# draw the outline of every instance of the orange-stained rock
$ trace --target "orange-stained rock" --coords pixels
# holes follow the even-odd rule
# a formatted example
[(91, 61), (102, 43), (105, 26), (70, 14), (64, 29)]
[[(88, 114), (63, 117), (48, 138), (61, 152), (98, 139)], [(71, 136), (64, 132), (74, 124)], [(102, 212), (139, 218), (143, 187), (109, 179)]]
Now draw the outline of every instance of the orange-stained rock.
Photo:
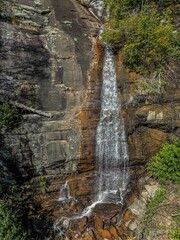
[(108, 230), (104, 229), (99, 229), (101, 230), (98, 230), (103, 238), (110, 239), (112, 239), (112, 235), (111, 234)]
[(81, 233), (85, 231), (87, 227), (87, 223), (88, 221), (87, 217), (82, 217), (84, 218), (79, 219), (78, 227), (80, 232), (81, 232)]
[(102, 81), (101, 76), (103, 52), (103, 48), (101, 47), (100, 43), (93, 39), (94, 55), (95, 53), (92, 63), (88, 76), (89, 76), (88, 83), (83, 101), (84, 101), (83, 107), (82, 107), (80, 112), (76, 116), (80, 123), (79, 128), (81, 136), (80, 159), (78, 163), (78, 171), (81, 172), (93, 171), (95, 168), (95, 134), (97, 125), (100, 115), (100, 101)]
[(119, 235), (121, 239), (125, 240), (124, 236), (125, 236), (123, 227), (121, 226), (116, 226), (116, 231), (117, 229), (118, 237)]
[(91, 230), (87, 232), (83, 238), (83, 240), (95, 240), (96, 239), (94, 234), (92, 230)]
[(137, 79), (141, 76), (135, 72), (130, 72), (130, 81), (134, 81), (133, 82), (137, 81)]
[(109, 230), (111, 234), (115, 239), (116, 240), (120, 239), (119, 238), (117, 230), (114, 226), (111, 226)]
[(95, 228), (98, 229), (103, 228), (103, 221), (101, 217), (97, 216), (95, 218)]
[(129, 148), (130, 158), (135, 161), (143, 160), (144, 161), (148, 159), (156, 153), (159, 149), (161, 145), (167, 138), (167, 133), (163, 132), (163, 131), (151, 128), (151, 129), (147, 127), (139, 127), (137, 131), (129, 137)]
[(124, 232), (128, 229), (127, 228), (122, 222), (121, 226)]
[(91, 121), (98, 121), (99, 118), (96, 117), (99, 115), (100, 111), (100, 109), (93, 109), (90, 111), (84, 110), (79, 113), (78, 115), (78, 119), (82, 121), (83, 122), (88, 121), (88, 123), (91, 123)]
[(132, 219), (132, 213), (129, 209), (127, 210), (126, 210), (123, 216), (123, 220), (126, 221), (130, 221), (128, 220)]
[(95, 237), (95, 239), (100, 240), (104, 240), (104, 239), (100, 233), (97, 229), (93, 228), (93, 232)]
[(133, 202), (136, 197), (137, 197), (137, 193), (133, 192), (132, 191), (129, 195), (127, 200), (126, 201), (126, 206), (130, 206)]

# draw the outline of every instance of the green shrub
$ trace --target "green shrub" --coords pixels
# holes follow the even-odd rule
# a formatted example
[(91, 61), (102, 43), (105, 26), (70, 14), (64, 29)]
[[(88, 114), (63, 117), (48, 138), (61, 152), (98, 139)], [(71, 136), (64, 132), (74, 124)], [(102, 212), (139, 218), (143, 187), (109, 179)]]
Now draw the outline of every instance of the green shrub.
[[(171, 16), (172, 14), (170, 8), (164, 6), (163, 1), (159, 0), (155, 1), (144, 1), (147, 4), (143, 4), (143, 1), (122, 0), (106, 0), (106, 4), (110, 14), (108, 22), (109, 26), (108, 27), (102, 36), (102, 41), (107, 41), (112, 47), (117, 47), (117, 43), (119, 43), (119, 47), (122, 47), (122, 50), (124, 62), (129, 68), (144, 74), (151, 72), (158, 69), (167, 64), (170, 58), (179, 59), (180, 54), (179, 47), (179, 39), (178, 34), (174, 29)], [(171, 5), (174, 1), (170, 1)]]
[(124, 61), (127, 66), (132, 69), (143, 73), (148, 70), (150, 71), (159, 68), (167, 62), (169, 54), (170, 54), (172, 47), (173, 29), (173, 25), (171, 24), (169, 15), (165, 14), (161, 17), (159, 12), (157, 10), (150, 7), (147, 7), (138, 14), (130, 16), (124, 23), (125, 27), (124, 31), (125, 33), (126, 41), (124, 45), (123, 50)]
[[(124, 62), (130, 69), (145, 73), (159, 68), (168, 61), (168, 58), (173, 48), (173, 38), (174, 40), (173, 32), (174, 30), (172, 22), (171, 24), (170, 11), (166, 10), (164, 14), (162, 14), (152, 5), (146, 5), (140, 12), (136, 13), (127, 14), (123, 19), (119, 20), (118, 25), (115, 26), (116, 31), (115, 33), (114, 27), (103, 34), (103, 41), (107, 41), (111, 46), (118, 42), (123, 42), (122, 52), (123, 54)], [(114, 25), (112, 20), (112, 25)]]
[(16, 107), (13, 106), (5, 102), (1, 102), (3, 103), (0, 103), (0, 128), (4, 126), (8, 126), (12, 124), (13, 122), (13, 118), (17, 115), (17, 111)]
[(106, 6), (109, 12), (110, 16), (110, 21), (115, 20), (114, 23), (118, 21), (119, 20), (123, 19), (126, 15), (134, 9), (139, 9), (141, 6), (141, 4), (139, 0), (105, 0)]
[(170, 54), (170, 56), (173, 58), (171, 59), (180, 60), (180, 32), (178, 31), (174, 31), (173, 35), (172, 44), (173, 45), (172, 50)]
[[(158, 9), (163, 11), (164, 9), (171, 6), (172, 7), (176, 4), (178, 4), (178, 0), (170, 0), (168, 1), (160, 0), (121, 0), (105, 0), (106, 8), (108, 9), (110, 17), (110, 21), (112, 20), (116, 20), (116, 22), (119, 20), (121, 20), (126, 16), (129, 14), (141, 11), (144, 7), (145, 6), (153, 4), (157, 6)], [(114, 22), (115, 24), (115, 21)]]
[(170, 231), (169, 234), (169, 239), (174, 240), (179, 240), (180, 238), (180, 228), (178, 224), (176, 225), (177, 224), (173, 225), (173, 226)]
[(17, 221), (15, 217), (10, 210), (6, 207), (2, 201), (0, 203), (0, 239), (5, 240), (24, 240), (26, 239), (26, 235), (23, 231), (20, 225)]
[(108, 42), (108, 44), (112, 46), (116, 44), (117, 43), (119, 43), (119, 39), (120, 31), (115, 29), (110, 29), (112, 30), (107, 30), (103, 33), (102, 38), (102, 40), (100, 41), (104, 42), (104, 41)]
[(171, 181), (176, 181), (178, 184), (180, 181), (180, 139), (179, 139), (173, 144), (169, 144), (167, 143), (163, 144), (163, 145), (160, 151), (153, 157), (151, 159), (148, 165), (148, 169), (151, 176), (155, 177), (161, 184), (167, 184)]

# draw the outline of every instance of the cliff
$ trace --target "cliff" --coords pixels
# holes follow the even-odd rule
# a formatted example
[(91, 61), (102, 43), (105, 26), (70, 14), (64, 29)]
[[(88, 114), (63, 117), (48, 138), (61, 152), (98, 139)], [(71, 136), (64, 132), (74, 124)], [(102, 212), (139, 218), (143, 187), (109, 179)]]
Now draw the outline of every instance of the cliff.
[[(88, 1), (64, 0), (21, 0), (15, 1), (9, 0), (0, 2), (0, 62), (0, 92), (1, 100), (16, 103), (20, 117), (18, 123), (11, 129), (4, 128), (1, 130), (0, 185), (1, 197), (7, 200), (9, 204), (18, 209), (18, 214), (24, 221), (24, 225), (32, 239), (38, 237), (42, 239), (49, 235), (53, 239), (119, 239), (126, 239), (126, 233), (135, 229), (129, 229), (122, 220), (129, 222), (129, 216), (125, 208), (120, 208), (113, 204), (97, 205), (93, 211), (93, 216), (70, 221), (66, 220), (90, 205), (97, 190), (95, 175), (95, 135), (100, 112), (102, 78), (101, 74), (104, 54), (103, 49), (97, 40), (100, 26), (100, 22), (87, 9)], [(178, 80), (179, 66), (177, 62), (172, 62), (169, 71), (166, 87), (160, 94), (150, 95), (148, 90), (143, 88), (141, 76), (134, 72), (130, 72), (123, 64), (121, 53), (117, 53), (116, 57), (118, 89), (122, 105), (123, 116), (125, 121), (129, 150), (130, 164), (132, 175), (131, 184), (126, 203), (127, 207), (131, 205), (137, 196), (141, 185), (138, 181), (144, 177), (145, 165), (150, 157), (158, 151), (162, 143), (180, 134), (179, 130), (180, 122), (179, 114), (180, 110), (180, 96)], [(60, 191), (67, 181), (69, 189), (65, 188), (67, 202), (59, 203)], [(52, 232), (52, 227), (55, 222), (57, 228)]]

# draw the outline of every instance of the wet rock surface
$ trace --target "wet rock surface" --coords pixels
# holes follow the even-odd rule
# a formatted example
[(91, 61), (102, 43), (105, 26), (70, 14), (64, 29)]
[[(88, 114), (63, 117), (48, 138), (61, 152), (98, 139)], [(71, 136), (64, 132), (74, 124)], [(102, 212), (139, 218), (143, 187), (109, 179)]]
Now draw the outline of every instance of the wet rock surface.
[[(0, 80), (1, 94), (1, 99), (21, 103), (32, 109), (51, 114), (53, 118), (43, 117), (32, 111), (22, 110), (22, 120), (19, 126), (6, 133), (7, 129), (2, 129), (1, 141), (2, 151), (2, 163), (1, 174), (3, 181), (2, 193), (7, 186), (11, 189), (11, 181), (15, 184), (20, 184), (22, 189), (21, 195), (15, 191), (16, 206), (24, 203), (21, 213), (26, 220), (30, 232), (34, 235), (44, 236), (44, 231), (40, 228), (44, 221), (49, 222), (44, 217), (44, 212), (52, 213), (53, 219), (61, 217), (61, 207), (58, 201), (60, 188), (67, 177), (74, 176), (75, 180), (71, 179), (70, 184), (72, 195), (82, 198), (82, 202), (91, 191), (91, 187), (86, 188), (90, 183), (86, 175), (76, 176), (81, 168), (80, 159), (84, 159), (83, 154), (94, 156), (81, 145), (82, 138), (92, 138), (91, 133), (85, 133), (82, 125), (79, 116), (80, 110), (85, 103), (90, 91), (88, 71), (94, 54), (93, 43), (88, 34), (93, 27), (97, 28), (98, 24), (83, 7), (75, 1), (34, 1), (25, 1), (4, 1), (0, 4), (1, 10), (0, 40), (1, 46), (0, 52), (1, 64)], [(83, 209), (84, 205), (73, 201), (69, 203), (73, 213)], [(95, 73), (93, 81), (98, 81), (99, 77)], [(91, 145), (88, 141), (86, 146), (93, 152)], [(95, 131), (95, 123), (91, 128), (86, 131)], [(63, 215), (70, 210), (62, 208)], [(89, 107), (85, 108), (90, 117)], [(24, 189), (28, 186), (28, 192)], [(84, 169), (85, 173), (89, 169)]]
[[(43, 117), (33, 112), (22, 109), (22, 119), (18, 126), (10, 131), (3, 129), (1, 135), (1, 146), (0, 169), (1, 185), (0, 192), (4, 196), (9, 192), (9, 203), (19, 209), (32, 239), (48, 236), (52, 239), (125, 239), (129, 236), (139, 238), (138, 226), (142, 216), (145, 202), (154, 191), (151, 186), (146, 186), (142, 194), (144, 198), (138, 198), (138, 192), (146, 182), (140, 180), (144, 173), (144, 165), (151, 156), (158, 151), (162, 143), (174, 136), (179, 135), (179, 88), (177, 76), (179, 72), (177, 63), (172, 63), (173, 74), (169, 73), (168, 81), (165, 89), (161, 94), (154, 96), (147, 94), (139, 87), (141, 82), (140, 76), (127, 70), (122, 64), (121, 57), (117, 57), (117, 67), (118, 85), (128, 140), (133, 191), (129, 193), (126, 202), (126, 209), (116, 204), (97, 204), (91, 216), (78, 217), (86, 208), (92, 204), (97, 191), (95, 177), (95, 135), (100, 112), (102, 79), (101, 74), (104, 54), (102, 48), (96, 39), (99, 28), (99, 21), (88, 12), (89, 1), (61, 0), (42, 0), (30, 1), (24, 0), (12, 1), (0, 2), (0, 63), (0, 93), (1, 99), (6, 99), (25, 104), (33, 109), (52, 114), (52, 118)], [(60, 200), (60, 190), (67, 180), (69, 192), (64, 202)], [(11, 194), (14, 183), (18, 186)], [(52, 229), (55, 222), (56, 230)]]

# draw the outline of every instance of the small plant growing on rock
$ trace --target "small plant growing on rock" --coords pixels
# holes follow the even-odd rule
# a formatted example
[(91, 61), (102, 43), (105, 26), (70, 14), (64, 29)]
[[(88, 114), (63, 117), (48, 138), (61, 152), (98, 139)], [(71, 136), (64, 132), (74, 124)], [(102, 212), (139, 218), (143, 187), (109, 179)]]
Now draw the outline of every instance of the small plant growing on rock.
[(144, 221), (145, 223), (145, 228), (143, 233), (146, 237), (148, 235), (151, 228), (152, 228), (153, 222), (153, 216), (155, 215), (156, 211), (157, 210), (159, 205), (165, 198), (166, 190), (163, 188), (161, 188), (157, 190), (154, 196), (148, 204), (146, 209)]
[(45, 194), (46, 192), (47, 185), (47, 181), (46, 177), (41, 176), (39, 179), (39, 181), (42, 193)]
[(178, 224), (174, 224), (174, 225), (171, 229), (169, 233), (169, 239), (176, 240), (180, 239), (180, 226), (179, 228)]
[(13, 122), (13, 118), (17, 115), (17, 111), (16, 107), (13, 106), (5, 102), (0, 102), (0, 128), (4, 126), (10, 126)]
[(12, 24), (15, 26), (19, 24), (18, 19), (18, 17), (14, 16), (12, 18)]
[(151, 159), (148, 165), (148, 169), (151, 176), (155, 177), (161, 184), (167, 184), (171, 181), (176, 181), (178, 184), (180, 181), (180, 139), (179, 139), (173, 144), (169, 144), (167, 143), (163, 144), (163, 145), (160, 151), (153, 157)]
[(5, 205), (3, 201), (0, 201), (0, 239), (5, 240), (23, 240), (27, 239), (26, 236), (26, 235), (23, 231), (19, 223), (18, 223), (16, 218), (12, 213)]

